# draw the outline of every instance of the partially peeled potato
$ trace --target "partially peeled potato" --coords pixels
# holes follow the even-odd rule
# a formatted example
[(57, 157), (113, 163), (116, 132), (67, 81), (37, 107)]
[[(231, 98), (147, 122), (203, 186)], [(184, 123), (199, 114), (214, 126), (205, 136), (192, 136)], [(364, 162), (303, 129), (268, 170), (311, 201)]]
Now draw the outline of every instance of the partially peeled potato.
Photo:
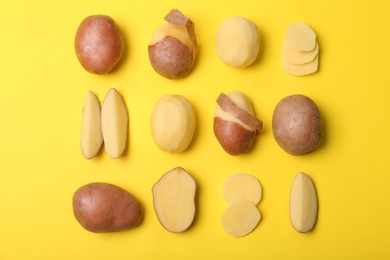
[(196, 36), (194, 30), (194, 25), (190, 19), (184, 15), (177, 9), (174, 9), (166, 15), (164, 19), (169, 22), (158, 27), (154, 33), (148, 48), (149, 59), (152, 66), (155, 71), (162, 76), (169, 79), (177, 79), (186, 77), (190, 71), (195, 61), (197, 45)]

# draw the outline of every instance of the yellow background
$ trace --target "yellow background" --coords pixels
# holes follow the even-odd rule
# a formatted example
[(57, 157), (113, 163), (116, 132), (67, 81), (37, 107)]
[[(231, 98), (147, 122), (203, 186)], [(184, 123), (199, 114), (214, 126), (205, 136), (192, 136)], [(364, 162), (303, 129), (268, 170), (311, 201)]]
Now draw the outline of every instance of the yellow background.
[[(363, 1), (287, 1), (252, 0), (230, 1), (180, 1), (176, 0), (158, 1), (26, 1), (2, 1), (0, 5), (0, 212), (0, 259), (384, 259), (390, 257), (390, 169), (388, 147), (390, 143), (390, 70), (390, 1), (383, 0)], [(138, 228), (124, 232), (107, 234), (94, 234), (82, 229), (73, 216), (71, 202), (73, 194), (78, 187), (93, 181), (111, 182), (128, 190), (141, 201), (145, 211), (144, 219)], [(89, 160), (83, 159), (79, 144), (82, 107), (88, 90), (94, 91), (101, 102), (109, 89), (114, 87), (121, 93), (128, 107), (130, 120), (128, 147), (123, 157), (112, 160), (102, 150), (96, 158)], [(154, 29), (163, 22), (163, 17), (173, 8), (178, 8), (195, 22), (199, 51), (195, 66), (187, 78), (174, 81), (163, 78), (155, 73), (149, 64), (147, 46)], [(297, 157), (289, 155), (279, 148), (272, 136), (271, 120), (274, 107), (282, 97), (296, 93), (306, 94), (318, 104), (323, 117), (325, 137), (322, 146), (313, 153)], [(102, 76), (92, 75), (83, 70), (76, 57), (73, 46), (74, 35), (81, 20), (92, 14), (108, 14), (117, 21), (125, 37), (126, 51), (122, 61), (112, 74)], [(237, 157), (228, 156), (217, 143), (212, 130), (215, 101), (220, 92), (228, 92), (238, 89), (251, 98), (256, 115), (265, 123), (263, 131), (248, 154)], [(198, 189), (196, 218), (191, 228), (180, 234), (169, 233), (160, 225), (153, 210), (151, 186), (167, 171), (177, 166), (185, 168), (197, 181)], [(191, 102), (196, 113), (197, 130), (190, 148), (182, 154), (168, 154), (158, 149), (151, 138), (149, 123), (151, 111), (157, 99), (166, 94), (182, 94)], [(222, 229), (220, 218), (227, 205), (222, 196), (221, 186), (224, 179), (236, 172), (251, 173), (259, 179), (263, 187), (263, 199), (258, 206), (263, 218), (253, 232), (242, 238), (231, 237)], [(235, 15), (245, 16), (257, 25), (262, 39), (260, 56), (254, 65), (245, 69), (230, 68), (220, 61), (215, 52), (215, 32), (224, 19)], [(280, 47), (288, 24), (295, 21), (305, 21), (316, 31), (320, 49), (320, 68), (317, 73), (306, 77), (295, 77), (283, 72)], [(318, 221), (314, 231), (308, 234), (299, 234), (292, 228), (289, 218), (289, 192), (294, 177), (299, 171), (306, 172), (316, 184), (319, 200)]]

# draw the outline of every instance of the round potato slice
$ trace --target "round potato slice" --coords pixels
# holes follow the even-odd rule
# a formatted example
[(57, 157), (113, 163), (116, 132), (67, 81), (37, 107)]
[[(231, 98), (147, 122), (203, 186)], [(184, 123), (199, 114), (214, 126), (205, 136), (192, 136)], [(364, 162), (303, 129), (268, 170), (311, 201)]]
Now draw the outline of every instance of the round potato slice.
[(284, 58), (282, 64), (285, 71), (290, 74), (296, 76), (303, 76), (315, 73), (318, 69), (318, 60), (319, 62), (318, 55), (314, 58), (314, 60), (313, 61), (303, 64), (294, 64), (289, 62), (285, 59)]
[(229, 234), (235, 237), (241, 237), (246, 235), (253, 231), (253, 230), (257, 225), (261, 219), (261, 215), (257, 208), (251, 203), (246, 201), (237, 201), (230, 205), (223, 214), (221, 219), (224, 230)]
[(289, 25), (286, 31), (286, 39), (292, 48), (296, 50), (297, 51), (312, 51), (315, 47), (316, 39), (316, 35), (312, 28), (310, 26), (303, 22), (294, 22)]
[(297, 51), (291, 47), (287, 40), (285, 38), (282, 43), (282, 48), (281, 46), (283, 58), (290, 63), (295, 64), (304, 64), (313, 61), (316, 57), (319, 51), (319, 46), (317, 42), (316, 41), (315, 48), (311, 51)]
[(260, 183), (257, 178), (252, 175), (244, 173), (238, 173), (228, 177), (223, 184), (223, 195), (226, 201), (230, 204), (240, 200), (248, 201), (254, 205), (257, 205), (260, 201), (262, 197), (262, 187)]

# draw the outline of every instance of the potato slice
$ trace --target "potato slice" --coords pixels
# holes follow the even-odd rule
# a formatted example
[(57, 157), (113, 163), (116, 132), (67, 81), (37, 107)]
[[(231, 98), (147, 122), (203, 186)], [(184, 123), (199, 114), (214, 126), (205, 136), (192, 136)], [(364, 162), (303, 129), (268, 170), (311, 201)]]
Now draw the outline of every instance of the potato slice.
[(312, 28), (310, 26), (303, 22), (294, 22), (289, 25), (286, 31), (286, 39), (292, 48), (296, 50), (297, 51), (312, 51), (315, 47), (316, 39), (316, 35)]
[(94, 157), (99, 151), (101, 147), (103, 142), (103, 138), (101, 128), (101, 117), (100, 104), (98, 99), (93, 92), (89, 91), (86, 98), (83, 109), (82, 117), (82, 121), (80, 142), (82, 153), (86, 159), (90, 159)]
[(316, 41), (315, 48), (311, 51), (297, 51), (291, 47), (287, 40), (285, 38), (282, 43), (282, 54), (284, 59), (290, 63), (295, 64), (304, 64), (313, 61), (317, 55), (319, 50), (319, 46), (317, 42)]
[(282, 64), (285, 71), (290, 74), (296, 76), (303, 76), (315, 73), (318, 69), (318, 65), (319, 61), (318, 54), (314, 59), (313, 61), (303, 64), (293, 64), (289, 62), (285, 59), (283, 59)]
[(308, 232), (312, 230), (315, 224), (317, 219), (318, 203), (316, 191), (315, 187), (311, 179), (307, 175), (303, 173), (299, 173), (295, 178), (292, 187), (290, 197), (290, 219), (293, 226), (298, 232), (304, 233)]
[(124, 102), (120, 94), (116, 89), (112, 88), (106, 95), (102, 103), (101, 116), (102, 132), (106, 151), (109, 156), (114, 159), (120, 157), (123, 153), (125, 149), (127, 140), (128, 126), (128, 111)]
[(235, 237), (241, 237), (246, 235), (250, 233), (257, 225), (261, 219), (261, 215), (257, 208), (251, 203), (246, 201), (241, 200), (235, 202), (228, 207), (223, 214), (221, 219), (224, 230), (229, 234)]
[(260, 201), (262, 197), (262, 187), (260, 183), (257, 178), (252, 175), (244, 173), (237, 173), (226, 178), (223, 184), (223, 195), (226, 201), (230, 204), (240, 200), (248, 201), (254, 205), (257, 205)]
[(158, 182), (155, 183), (152, 189), (153, 197), (153, 205), (157, 217), (162, 226), (168, 231), (176, 233), (185, 231), (192, 224), (195, 214), (195, 205), (196, 183), (190, 174), (180, 167), (176, 167), (163, 175)]

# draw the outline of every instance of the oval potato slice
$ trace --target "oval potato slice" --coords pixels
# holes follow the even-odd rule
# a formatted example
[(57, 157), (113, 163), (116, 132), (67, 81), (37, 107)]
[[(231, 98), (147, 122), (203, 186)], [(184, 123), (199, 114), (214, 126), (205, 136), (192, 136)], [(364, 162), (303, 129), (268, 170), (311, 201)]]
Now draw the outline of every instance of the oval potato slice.
[(246, 201), (240, 200), (242, 201), (237, 201), (232, 204), (227, 208), (223, 214), (221, 219), (224, 230), (229, 234), (235, 237), (241, 237), (246, 235), (250, 233), (257, 225), (261, 219), (261, 215), (258, 209), (251, 203)]
[(318, 69), (318, 62), (319, 64), (318, 54), (314, 59), (313, 61), (303, 64), (293, 64), (289, 62), (285, 59), (282, 60), (282, 64), (285, 71), (290, 74), (296, 76), (303, 76), (315, 73)]
[(257, 205), (260, 201), (262, 197), (262, 187), (260, 183), (257, 178), (252, 175), (245, 173), (237, 173), (232, 175), (225, 179), (223, 186), (223, 195), (226, 201), (230, 204), (237, 201), (242, 200), (247, 201), (253, 204), (253, 205)]
[(313, 61), (317, 55), (319, 51), (319, 46), (317, 42), (316, 41), (315, 48), (311, 51), (297, 51), (291, 47), (287, 40), (285, 38), (282, 43), (282, 48), (281, 46), (283, 58), (290, 63), (295, 64), (304, 64)]
[(312, 51), (315, 47), (316, 39), (316, 35), (312, 28), (310, 26), (303, 22), (293, 22), (287, 27), (286, 34), (286, 39), (292, 48), (296, 50), (297, 51)]

